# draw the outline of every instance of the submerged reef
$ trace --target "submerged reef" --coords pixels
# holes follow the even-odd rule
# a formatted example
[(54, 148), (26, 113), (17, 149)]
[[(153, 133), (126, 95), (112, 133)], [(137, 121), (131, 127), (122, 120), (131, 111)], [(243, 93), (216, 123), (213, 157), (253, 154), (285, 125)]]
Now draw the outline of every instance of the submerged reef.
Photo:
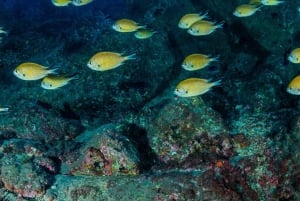
[[(64, 7), (47, 0), (34, 2), (12, 0), (0, 2), (0, 91), (0, 200), (13, 201), (83, 201), (95, 200), (184, 201), (300, 201), (300, 110), (299, 97), (287, 92), (287, 87), (291, 79), (300, 73), (298, 64), (290, 62), (289, 55), (292, 49), (299, 47), (300, 14), (298, 10), (299, 2), (287, 0), (275, 6), (261, 5), (262, 1), (224, 1), (218, 0), (202, 1), (156, 0), (150, 1), (124, 0), (104, 1), (94, 0), (85, 5), (78, 6), (70, 1)], [(17, 66), (25, 62), (33, 62), (52, 70), (59, 76), (77, 76), (59, 89), (49, 90), (42, 88), (40, 79), (30, 81), (13, 75)], [(179, 19), (186, 14), (200, 14), (219, 26), (209, 34), (196, 36), (177, 26)], [(187, 97), (177, 97), (174, 93), (177, 83), (191, 77), (221, 84), (212, 88), (200, 88), (201, 96)], [(115, 52), (121, 55), (132, 55), (128, 61), (109, 66), (107, 71), (92, 70), (87, 65), (93, 55), (99, 52)], [(219, 58), (208, 66), (191, 72), (182, 67), (183, 59), (195, 52)], [(232, 14), (239, 5), (250, 3), (253, 10), (240, 14), (250, 16), (238, 17)], [(130, 26), (126, 31), (111, 26), (123, 18), (131, 19), (121, 26)], [(146, 29), (146, 35), (139, 39), (132, 31), (139, 27)], [(192, 86), (191, 91), (199, 86)]]

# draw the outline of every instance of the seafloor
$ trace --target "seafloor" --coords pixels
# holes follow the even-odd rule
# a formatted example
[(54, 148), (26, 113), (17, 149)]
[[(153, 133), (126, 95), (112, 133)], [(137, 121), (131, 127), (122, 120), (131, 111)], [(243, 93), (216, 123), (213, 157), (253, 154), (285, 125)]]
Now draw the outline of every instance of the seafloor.
[[(0, 25), (8, 34), (1, 33), (0, 56), (0, 107), (10, 109), (0, 113), (0, 200), (75, 201), (193, 201), (300, 201), (300, 113), (299, 96), (287, 93), (286, 89), (291, 79), (300, 73), (300, 65), (289, 62), (287, 56), (291, 50), (300, 46), (300, 1), (288, 0), (276, 6), (264, 6), (252, 16), (239, 18), (232, 14), (237, 5), (249, 2), (240, 0), (96, 0), (85, 6), (56, 7), (48, 0), (1, 0), (0, 5)], [(47, 90), (40, 87), (40, 81), (23, 81), (14, 76), (12, 72), (20, 64), (28, 61), (42, 64), (51, 68), (58, 68), (59, 73), (71, 74), (78, 73), (78, 78), (58, 90)], [(224, 22), (223, 28), (207, 36), (192, 36), (177, 26), (179, 19), (186, 13), (207, 12), (212, 21)], [(88, 69), (87, 64), (90, 57), (99, 51), (111, 51), (129, 54), (136, 53), (136, 58), (113, 70), (101, 72)], [(200, 96), (185, 98), (174, 96), (174, 90), (178, 82), (189, 77), (199, 77), (211, 80), (221, 80), (221, 85)], [(130, 18), (158, 32), (150, 38), (143, 40), (136, 39), (132, 33), (118, 33), (110, 27), (115, 21), (122, 18)], [(200, 71), (186, 71), (180, 65), (187, 55), (197, 52), (212, 55), (219, 55), (219, 61)]]

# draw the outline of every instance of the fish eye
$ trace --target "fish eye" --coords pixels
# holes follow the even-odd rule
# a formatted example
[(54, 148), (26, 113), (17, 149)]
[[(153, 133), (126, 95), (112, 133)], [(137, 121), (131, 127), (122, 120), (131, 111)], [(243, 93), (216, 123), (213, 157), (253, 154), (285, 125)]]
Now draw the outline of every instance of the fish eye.
[(26, 74), (25, 73), (21, 74), (24, 76), (22, 77), (26, 77)]

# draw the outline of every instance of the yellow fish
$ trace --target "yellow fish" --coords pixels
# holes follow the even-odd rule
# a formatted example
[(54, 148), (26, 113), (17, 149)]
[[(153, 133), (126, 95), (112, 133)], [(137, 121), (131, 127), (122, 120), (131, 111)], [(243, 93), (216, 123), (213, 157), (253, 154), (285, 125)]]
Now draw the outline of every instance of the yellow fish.
[(207, 18), (208, 14), (207, 12), (205, 13), (197, 13), (187, 14), (182, 17), (181, 18), (178, 23), (178, 27), (182, 29), (188, 29), (191, 25), (197, 21), (202, 20), (205, 18)]
[(188, 79), (181, 81), (176, 87), (174, 94), (180, 97), (191, 97), (201, 95), (207, 92), (213, 87), (219, 85), (220, 85), (221, 81), (220, 80), (215, 82), (209, 82), (208, 80), (199, 78), (188, 78)]
[(49, 69), (46, 67), (35, 63), (29, 62), (25, 62), (16, 67), (16, 68), (13, 72), (15, 76), (23, 80), (37, 80), (42, 78), (48, 75), (48, 74), (52, 74), (55, 73), (56, 69)]
[(45, 89), (52, 90), (57, 89), (66, 85), (72, 80), (77, 79), (76, 74), (71, 76), (53, 75), (49, 75), (43, 78), (42, 82), (41, 83), (41, 87)]
[(288, 59), (289, 61), (296, 64), (300, 63), (300, 48), (297, 48), (295, 49), (289, 54)]
[(100, 71), (104, 71), (113, 69), (118, 67), (123, 64), (124, 64), (125, 61), (130, 60), (136, 59), (136, 54), (132, 54), (128, 56), (122, 56), (122, 54), (113, 52), (100, 52), (92, 56), (92, 57), (89, 61), (87, 65), (87, 66), (93, 70)]
[(153, 34), (158, 33), (155, 31), (153, 31), (149, 29), (141, 28), (143, 29), (138, 29), (134, 34), (134, 36), (138, 39), (145, 39), (149, 38), (153, 36)]
[(278, 5), (282, 3), (284, 3), (284, 1), (274, 0), (261, 0), (261, 3), (264, 5), (269, 6), (273, 6)]
[(217, 29), (222, 27), (224, 23), (222, 22), (218, 24), (217, 24), (214, 22), (203, 20), (201, 20), (196, 22), (191, 25), (187, 32), (192, 35), (195, 36), (199, 36), (208, 35), (215, 31)]
[(122, 32), (134, 32), (139, 29), (144, 28), (146, 27), (144, 26), (140, 26), (139, 24), (132, 20), (128, 19), (119, 19), (121, 20), (117, 20), (112, 26), (112, 27), (115, 31)]
[(74, 6), (81, 6), (86, 5), (92, 2), (94, 0), (73, 0), (72, 3)]
[(247, 17), (252, 15), (256, 13), (260, 8), (255, 5), (246, 4), (242, 4), (237, 7), (236, 8), (234, 12), (233, 13), (234, 16), (239, 17)]
[(300, 75), (299, 75), (294, 78), (292, 80), (289, 84), (287, 88), (287, 92), (293, 95), (300, 95)]
[(218, 61), (218, 57), (213, 57), (213, 58), (203, 54), (192, 54), (188, 56), (183, 60), (182, 67), (186, 70), (191, 71), (198, 70), (204, 68), (210, 64), (210, 63), (214, 61)]
[(71, 2), (72, 4), (72, 0), (52, 0), (52, 4), (59, 7), (68, 6)]

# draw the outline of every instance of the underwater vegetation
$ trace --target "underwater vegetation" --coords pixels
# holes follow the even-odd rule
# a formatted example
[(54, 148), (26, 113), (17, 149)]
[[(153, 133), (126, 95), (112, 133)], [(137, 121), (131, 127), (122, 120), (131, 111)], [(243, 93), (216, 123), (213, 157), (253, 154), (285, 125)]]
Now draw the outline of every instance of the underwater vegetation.
[(123, 0), (106, 1), (98, 0), (55, 0), (27, 1), (5, 0), (0, 2), (0, 91), (0, 200), (74, 201), (87, 200), (192, 201), (300, 201), (300, 106), (299, 102), (300, 88), (300, 22), (300, 2), (284, 0), (199, 0), (155, 0), (151, 1)]

